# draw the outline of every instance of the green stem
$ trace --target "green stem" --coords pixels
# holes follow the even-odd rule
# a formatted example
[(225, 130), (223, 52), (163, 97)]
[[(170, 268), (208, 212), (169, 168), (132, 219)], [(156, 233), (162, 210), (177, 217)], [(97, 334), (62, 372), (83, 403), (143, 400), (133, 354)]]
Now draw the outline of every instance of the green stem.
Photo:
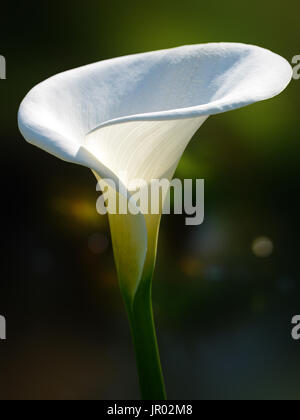
[(166, 400), (166, 394), (159, 353), (153, 315), (151, 291), (152, 284), (151, 279), (144, 279), (140, 285), (134, 299), (133, 304), (126, 304), (131, 328), (136, 357), (142, 400)]

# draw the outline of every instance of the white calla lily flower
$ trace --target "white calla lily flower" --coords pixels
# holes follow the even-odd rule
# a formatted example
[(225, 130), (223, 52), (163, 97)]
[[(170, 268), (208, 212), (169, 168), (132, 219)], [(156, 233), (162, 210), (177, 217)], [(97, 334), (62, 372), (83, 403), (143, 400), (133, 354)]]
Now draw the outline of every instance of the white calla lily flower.
[[(292, 68), (284, 58), (265, 49), (250, 45), (231, 43), (214, 43), (188, 46), (128, 56), (104, 61), (62, 73), (43, 82), (31, 90), (22, 103), (19, 112), (19, 128), (27, 141), (64, 160), (86, 166), (92, 170), (98, 179), (110, 178), (118, 185), (121, 180), (126, 190), (131, 180), (138, 178), (150, 183), (152, 179), (172, 178), (182, 155), (192, 137), (209, 116), (238, 108), (273, 97), (285, 89), (292, 77)], [(137, 294), (150, 296), (151, 278), (155, 261), (160, 215), (109, 215), (116, 263), (121, 287), (129, 312), (134, 312), (133, 306)], [(126, 171), (127, 179), (122, 177)]]

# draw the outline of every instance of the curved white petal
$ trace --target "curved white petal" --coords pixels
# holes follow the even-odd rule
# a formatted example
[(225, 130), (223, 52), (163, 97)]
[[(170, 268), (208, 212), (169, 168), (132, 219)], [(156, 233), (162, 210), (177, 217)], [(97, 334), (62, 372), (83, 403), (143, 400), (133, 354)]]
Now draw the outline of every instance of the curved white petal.
[(105, 126), (93, 131), (85, 137), (85, 143), (86, 149), (121, 179), (124, 185), (129, 187), (129, 183), (135, 179), (140, 179), (149, 183), (154, 179), (171, 178), (179, 160), (189, 142), (195, 133), (205, 121), (207, 117), (200, 117), (188, 119), (153, 121), (136, 121), (114, 124), (109, 126)]
[[(215, 43), (188, 46), (118, 58), (101, 62), (63, 73), (49, 79), (32, 89), (21, 104), (18, 117), (20, 130), (27, 141), (64, 160), (80, 164), (92, 169), (98, 177), (112, 179), (117, 184), (120, 179), (124, 188), (129, 190), (129, 182), (133, 179), (140, 178), (149, 182), (154, 178), (172, 178), (179, 160), (191, 138), (208, 116), (248, 105), (277, 95), (287, 86), (292, 77), (292, 68), (285, 59), (267, 50), (250, 45), (229, 43)], [(133, 297), (142, 275), (148, 276), (155, 259), (156, 247), (160, 216), (138, 216), (110, 216), (110, 220), (116, 261), (121, 286), (130, 301)]]
[(230, 43), (214, 43), (188, 46), (107, 60), (63, 73), (46, 80), (31, 90), (22, 103), (19, 112), (19, 127), (25, 138), (33, 144), (65, 160), (89, 166), (90, 162), (85, 160), (79, 153), (86, 135), (93, 130), (102, 126), (131, 121), (152, 121), (196, 118), (211, 115), (244, 106), (276, 95), (286, 87), (292, 76), (292, 68), (285, 59), (267, 50), (250, 45)]

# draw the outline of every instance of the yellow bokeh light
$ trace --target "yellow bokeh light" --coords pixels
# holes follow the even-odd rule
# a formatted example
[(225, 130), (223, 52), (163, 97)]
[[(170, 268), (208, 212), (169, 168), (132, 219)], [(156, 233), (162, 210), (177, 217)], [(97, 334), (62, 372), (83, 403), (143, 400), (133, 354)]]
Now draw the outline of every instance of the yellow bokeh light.
[(270, 257), (273, 253), (274, 249), (274, 245), (271, 239), (267, 238), (269, 237), (262, 236), (257, 238), (253, 241), (252, 248), (254, 255), (260, 258), (265, 258)]
[(77, 221), (78, 222), (86, 224), (92, 224), (101, 225), (105, 218), (101, 217), (97, 212), (95, 203), (91, 200), (85, 199), (80, 199), (64, 198), (56, 197), (52, 202), (52, 209), (62, 215)]

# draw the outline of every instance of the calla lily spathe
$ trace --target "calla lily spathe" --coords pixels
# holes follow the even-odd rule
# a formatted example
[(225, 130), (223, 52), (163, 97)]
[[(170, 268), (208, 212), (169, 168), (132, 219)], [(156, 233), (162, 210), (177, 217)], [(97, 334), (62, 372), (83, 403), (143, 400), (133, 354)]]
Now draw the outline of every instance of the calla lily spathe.
[[(22, 103), (19, 112), (19, 128), (27, 141), (64, 160), (86, 166), (92, 170), (98, 179), (111, 178), (118, 186), (120, 180), (127, 189), (131, 179), (142, 179), (149, 182), (153, 179), (172, 178), (182, 154), (195, 133), (209, 116), (238, 108), (273, 97), (285, 89), (292, 77), (292, 69), (288, 62), (280, 56), (260, 47), (233, 43), (213, 43), (188, 46), (128, 56), (100, 62), (63, 73), (48, 79), (31, 90)], [(160, 216), (138, 215), (109, 215), (116, 264), (121, 288), (128, 310), (134, 336), (140, 336), (143, 344), (135, 343), (141, 382), (146, 394), (153, 399), (163, 398), (149, 383), (151, 377), (156, 384), (160, 379), (159, 366), (156, 372), (150, 362), (148, 369), (143, 362), (148, 350), (151, 359), (151, 347), (156, 351), (156, 342), (145, 333), (145, 325), (140, 318), (143, 302), (151, 298), (151, 279), (155, 262)], [(149, 308), (144, 323), (151, 322), (153, 309)]]
[[(62, 73), (43, 82), (31, 90), (22, 103), (19, 112), (19, 127), (26, 140), (63, 160), (90, 167), (99, 178), (110, 178), (118, 184), (123, 173), (127, 173), (128, 181), (137, 178), (147, 180), (172, 177), (180, 159), (191, 138), (209, 116), (242, 107), (277, 95), (287, 86), (292, 76), (292, 69), (288, 62), (280, 56), (262, 48), (250, 45), (230, 43), (214, 43), (188, 46), (128, 56), (104, 61)], [(112, 227), (116, 259), (119, 275), (123, 276), (131, 265), (129, 284), (130, 293), (134, 294), (143, 270), (146, 254), (155, 244), (149, 245), (147, 236), (156, 236), (149, 229), (158, 230), (159, 218), (130, 217), (124, 217), (124, 227), (116, 226), (119, 232), (115, 235)], [(120, 244), (121, 230), (127, 239)], [(117, 222), (123, 224), (119, 217)]]

